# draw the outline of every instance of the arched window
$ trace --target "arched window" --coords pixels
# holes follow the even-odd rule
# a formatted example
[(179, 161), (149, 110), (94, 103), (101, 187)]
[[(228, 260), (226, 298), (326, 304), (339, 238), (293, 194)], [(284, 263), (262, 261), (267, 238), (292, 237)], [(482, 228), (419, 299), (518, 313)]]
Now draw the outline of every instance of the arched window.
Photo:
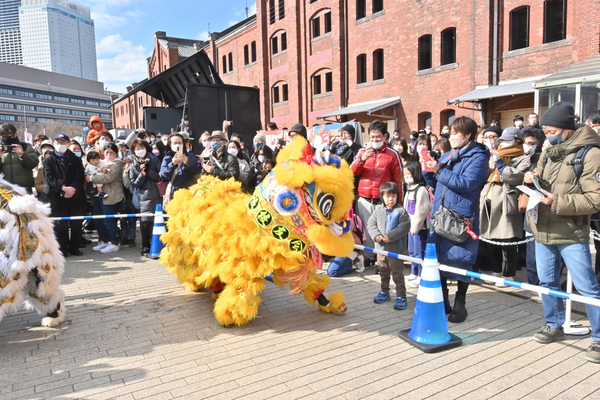
[(510, 13), (510, 23), (509, 50), (515, 50), (528, 47), (529, 45), (529, 6), (524, 6), (513, 9)]
[(567, 0), (547, 0), (544, 4), (544, 43), (548, 43), (565, 39), (566, 37), (566, 22)]
[(366, 54), (361, 54), (357, 56), (357, 84), (365, 83), (367, 80), (367, 61)]
[(333, 91), (333, 75), (331, 70), (320, 70), (314, 74), (312, 78), (312, 82), (313, 96), (318, 95), (324, 93), (329, 93)]
[(418, 70), (428, 69), (432, 67), (432, 35), (422, 35), (418, 40)]
[(425, 126), (432, 125), (432, 120), (431, 113), (426, 111), (424, 112), (419, 113), (418, 118), (418, 123), (419, 129), (423, 129)]
[(382, 49), (378, 49), (373, 52), (373, 80), (385, 79), (384, 78), (384, 50)]
[(272, 94), (273, 104), (275, 104), (288, 101), (289, 97), (288, 86), (287, 82), (282, 81), (278, 81), (280, 82), (275, 83), (272, 88)]
[(440, 114), (440, 124), (441, 126), (445, 125), (450, 126), (450, 124), (454, 121), (455, 117), (455, 110), (449, 109), (445, 109), (447, 110), (443, 110)]
[(443, 30), (441, 34), (441, 65), (450, 64), (456, 62), (456, 28), (448, 28)]

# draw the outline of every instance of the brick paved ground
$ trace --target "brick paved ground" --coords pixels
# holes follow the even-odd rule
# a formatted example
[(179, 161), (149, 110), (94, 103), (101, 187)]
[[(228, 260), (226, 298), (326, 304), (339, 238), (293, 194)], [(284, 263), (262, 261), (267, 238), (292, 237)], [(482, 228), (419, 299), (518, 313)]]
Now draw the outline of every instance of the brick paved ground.
[[(69, 258), (63, 284), (67, 297), (67, 321), (60, 329), (40, 328), (38, 314), (23, 312), (6, 317), (0, 324), (0, 399), (58, 399), (165, 399), (178, 398), (201, 399), (383, 399), (520, 399), (565, 399), (600, 398), (600, 366), (585, 361), (584, 357), (590, 338), (569, 337), (565, 342), (541, 345), (530, 338), (543, 324), (540, 300), (529, 293), (512, 288), (499, 289), (489, 285), (474, 285), (467, 298), (468, 318), (465, 323), (448, 326), (465, 341), (461, 347), (436, 354), (424, 354), (397, 337), (398, 330), (410, 327), (417, 290), (409, 288), (409, 308), (404, 311), (394, 311), (391, 302), (379, 306), (371, 301), (379, 289), (378, 277), (372, 270), (332, 280), (332, 290), (343, 290), (347, 297), (348, 311), (344, 317), (325, 314), (272, 285), (266, 287), (258, 318), (244, 327), (227, 329), (219, 326), (212, 317), (210, 292), (188, 293), (158, 263), (139, 257), (139, 248), (125, 249), (111, 255), (94, 254), (88, 247), (83, 258)], [(583, 314), (576, 312), (573, 318), (584, 318)]]

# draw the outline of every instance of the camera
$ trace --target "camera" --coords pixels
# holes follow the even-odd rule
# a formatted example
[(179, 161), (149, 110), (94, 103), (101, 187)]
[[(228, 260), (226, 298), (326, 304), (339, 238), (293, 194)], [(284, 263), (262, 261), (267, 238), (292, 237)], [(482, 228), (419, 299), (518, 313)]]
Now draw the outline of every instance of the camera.
[(438, 149), (434, 149), (430, 151), (430, 157), (436, 161), (440, 161), (439, 160), (442, 154), (440, 150)]
[(5, 152), (9, 153), (14, 151), (14, 146), (12, 145), (2, 145), (2, 149), (4, 153)]

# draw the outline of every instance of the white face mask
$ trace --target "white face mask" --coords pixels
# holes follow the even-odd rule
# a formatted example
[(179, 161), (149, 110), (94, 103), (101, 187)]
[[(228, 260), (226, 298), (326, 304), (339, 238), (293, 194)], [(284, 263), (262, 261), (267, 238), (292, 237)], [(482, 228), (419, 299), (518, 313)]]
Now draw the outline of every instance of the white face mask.
[(165, 146), (167, 145), (168, 141), (168, 137), (164, 137), (162, 138), (161, 139), (161, 140)]
[(448, 135), (450, 133), (449, 130), (445, 129), (446, 130), (442, 130), (442, 133)]
[(58, 153), (64, 154), (68, 148), (68, 145), (64, 144), (55, 144), (55, 148)]
[(109, 142), (105, 140), (100, 140), (99, 142), (99, 146), (101, 147), (105, 147)]
[(417, 154), (421, 154), (424, 150), (427, 150), (427, 146), (421, 145), (420, 145), (416, 146), (416, 148)]
[(175, 152), (179, 152), (182, 148), (182, 144), (173, 144), (172, 146), (172, 150)]
[(210, 142), (207, 140), (203, 141), (202, 140), (202, 144), (205, 148), (209, 148), (210, 146)]
[(257, 158), (259, 162), (262, 162), (260, 163), (264, 162), (265, 158), (263, 155), (259, 155)]
[(484, 145), (489, 149), (493, 148), (492, 147), (492, 143), (490, 139), (484, 139)]
[(515, 120), (515, 125), (517, 128), (521, 128), (523, 125), (523, 121), (517, 120), (516, 122)]
[(499, 147), (508, 147), (514, 145), (515, 141), (514, 140), (506, 141), (505, 142), (504, 140), (499, 143)]
[(136, 156), (140, 158), (146, 157), (145, 156), (147, 152), (146, 149), (139, 149), (135, 151)]
[(410, 178), (405, 178), (405, 180), (406, 184), (411, 185), (414, 183), (414, 179), (412, 177)]
[(234, 156), (237, 156), (238, 155), (238, 151), (237, 148), (230, 148), (229, 150), (228, 148), (228, 153)]
[(371, 142), (371, 146), (375, 149), (379, 149), (383, 147), (384, 143), (383, 141), (379, 142)]
[(525, 144), (523, 145), (524, 153), (527, 154), (532, 154), (534, 153), (537, 146), (535, 145), (531, 145)]
[(349, 139), (345, 141), (349, 147), (350, 146), (351, 146), (353, 142), (351, 139)]

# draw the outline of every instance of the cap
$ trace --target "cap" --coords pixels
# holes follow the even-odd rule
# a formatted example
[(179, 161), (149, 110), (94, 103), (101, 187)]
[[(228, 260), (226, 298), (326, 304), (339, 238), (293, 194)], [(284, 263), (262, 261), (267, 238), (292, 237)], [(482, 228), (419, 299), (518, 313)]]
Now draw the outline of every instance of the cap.
[(43, 146), (52, 146), (50, 147), (54, 148), (54, 143), (50, 140), (45, 140), (41, 142), (39, 146), (40, 150)]
[(64, 140), (69, 141), (71, 140), (69, 136), (63, 133), (58, 133), (54, 138), (54, 140), (60, 140), (60, 139)]
[(492, 132), (496, 134), (500, 137), (504, 131), (498, 126), (493, 125), (486, 128), (483, 133), (485, 134), (487, 132)]
[(518, 137), (519, 137), (519, 133), (520, 131), (518, 128), (514, 127), (508, 127), (502, 131), (502, 135), (497, 139), (499, 140), (508, 141), (513, 140)]
[(183, 138), (185, 140), (193, 139), (194, 138), (190, 137), (188, 133), (184, 131), (179, 132), (177, 133), (180, 134)]
[(519, 120), (524, 121), (524, 117), (520, 115), (515, 115), (514, 119), (513, 117), (513, 122)]

